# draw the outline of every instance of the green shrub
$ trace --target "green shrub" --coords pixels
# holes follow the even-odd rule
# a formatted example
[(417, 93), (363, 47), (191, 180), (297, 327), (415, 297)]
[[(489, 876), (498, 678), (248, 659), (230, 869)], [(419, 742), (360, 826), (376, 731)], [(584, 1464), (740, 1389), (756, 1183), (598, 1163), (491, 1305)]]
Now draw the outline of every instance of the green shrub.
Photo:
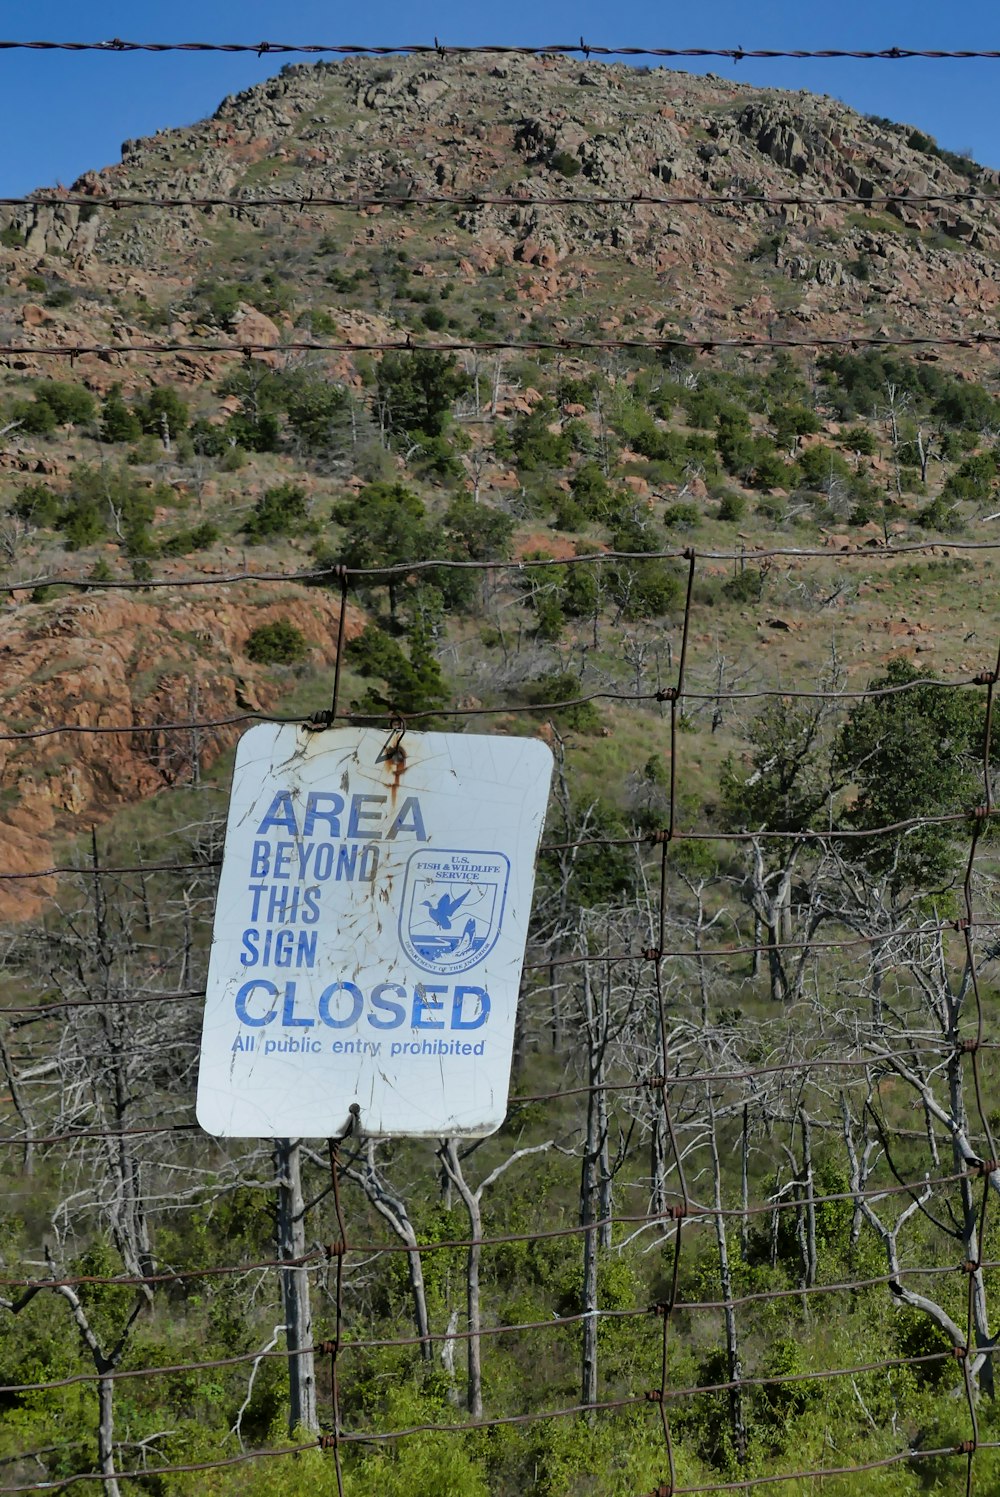
[(332, 337), (337, 331), (336, 323), (330, 313), (322, 309), (310, 309), (300, 320), (300, 325), (306, 326), (315, 337)]
[[(533, 704), (544, 705), (552, 710), (550, 714), (558, 726), (587, 735), (599, 734), (603, 726), (603, 721), (595, 703), (591, 701), (577, 702), (573, 700), (587, 693), (579, 679), (569, 672), (555, 672), (543, 676), (525, 688), (526, 699)], [(568, 701), (571, 705), (552, 707), (552, 704)]]
[(588, 518), (606, 521), (616, 508), (617, 499), (598, 461), (589, 460), (581, 465), (571, 479), (572, 498)]
[(469, 377), (457, 365), (455, 356), (427, 350), (415, 350), (411, 352), (387, 353), (377, 367), (376, 382), (379, 403), (386, 426), (395, 436), (417, 430), (432, 436), (440, 435), (447, 425), (454, 400), (469, 387)]
[(308, 651), (308, 643), (302, 631), (286, 620), (279, 620), (274, 622), (256, 627), (249, 636), (245, 651), (247, 658), (253, 662), (266, 665), (290, 665), (304, 659)]
[(717, 392), (711, 389), (699, 389), (694, 391), (685, 391), (681, 398), (689, 426), (711, 431), (716, 424), (722, 402)]
[(920, 511), (917, 518), (919, 523), (923, 528), (945, 533), (956, 533), (962, 529), (962, 519), (954, 503), (951, 503), (943, 492)]
[(700, 524), (701, 514), (698, 505), (690, 501), (681, 501), (665, 508), (663, 515), (663, 524), (669, 528), (692, 528)]
[(582, 165), (578, 157), (567, 151), (563, 150), (552, 155), (549, 163), (551, 168), (567, 178), (571, 178), (580, 173)]
[(990, 498), (998, 473), (996, 456), (990, 452), (981, 452), (969, 456), (956, 471), (949, 476), (944, 486), (943, 495), (950, 500), (984, 501)]
[(549, 402), (544, 401), (529, 413), (522, 414), (512, 425), (509, 432), (518, 468), (530, 472), (542, 467), (564, 467), (569, 460), (571, 449), (571, 441), (564, 431), (552, 432), (547, 428), (556, 421), (556, 410)]
[(153, 331), (168, 327), (172, 320), (172, 315), (169, 307), (161, 306), (150, 303), (145, 297), (141, 296), (136, 300), (135, 311), (136, 319), (146, 328)]
[[(242, 412), (237, 412), (230, 417), (223, 429), (215, 428), (218, 434), (217, 455), (222, 455), (228, 450), (239, 448), (246, 452), (273, 452), (279, 448), (280, 429), (277, 416), (269, 412), (261, 412), (255, 416)], [(202, 451), (206, 445), (202, 435)]]
[(552, 522), (555, 529), (574, 532), (583, 529), (587, 521), (587, 515), (571, 494), (559, 491), (554, 503)]
[(24, 278), (23, 286), (26, 291), (35, 294), (43, 294), (46, 290), (46, 282), (43, 276), (33, 273)]
[(195, 297), (198, 311), (214, 324), (227, 331), (231, 331), (236, 312), (243, 298), (242, 290), (238, 285), (204, 282), (196, 288)]
[(757, 504), (757, 514), (776, 523), (784, 522), (787, 514), (787, 502), (783, 496), (764, 495)]
[(578, 404), (587, 407), (591, 404), (597, 384), (596, 377), (578, 378), (564, 376), (559, 381), (556, 387), (555, 398), (560, 405), (571, 404)]
[(409, 655), (402, 647), (398, 640), (374, 624), (369, 624), (359, 637), (348, 645), (353, 666), (361, 675), (385, 682), (388, 695), (383, 695), (370, 688), (356, 706), (361, 710), (379, 712), (390, 709), (406, 714), (421, 711), (433, 711), (443, 706), (448, 698), (448, 689), (432, 647), (432, 631), (418, 595), (414, 602), (413, 618), (409, 628)]
[(52, 309), (64, 308), (72, 303), (76, 294), (72, 288), (66, 285), (58, 285), (50, 289), (44, 300), (45, 306)]
[(138, 418), (122, 398), (121, 386), (116, 383), (108, 393), (102, 404), (100, 424), (100, 436), (102, 441), (108, 443), (123, 443), (135, 441), (141, 434), (142, 429)]
[(421, 476), (441, 482), (460, 479), (465, 471), (452, 443), (445, 435), (428, 436), (418, 431), (411, 434), (415, 448), (410, 459), (416, 472)]
[(258, 544), (273, 537), (293, 535), (299, 530), (308, 518), (308, 504), (304, 491), (289, 481), (268, 489), (256, 502), (253, 511), (242, 528), (252, 544)]
[(9, 420), (17, 424), (18, 429), (29, 435), (47, 435), (55, 431), (58, 424), (54, 413), (48, 404), (37, 399), (32, 401), (15, 401), (9, 409)]
[(877, 451), (877, 443), (874, 434), (869, 428), (862, 426), (853, 426), (842, 430), (837, 439), (844, 446), (862, 455), (869, 456), (875, 455)]
[(786, 449), (793, 446), (797, 437), (818, 433), (820, 422), (814, 410), (802, 404), (794, 403), (779, 408), (774, 413), (772, 419), (775, 430), (775, 439), (779, 447)]
[(20, 490), (12, 506), (13, 513), (19, 518), (41, 528), (51, 528), (56, 524), (61, 508), (61, 500), (50, 488), (42, 484), (29, 484)]
[(124, 466), (118, 468), (77, 466), (71, 485), (61, 508), (57, 523), (69, 549), (80, 549), (95, 543), (108, 535), (113, 519), (115, 536), (120, 537), (127, 555), (134, 558), (155, 555), (156, 549), (148, 528), (155, 512), (155, 493), (144, 485)]
[(145, 399), (136, 403), (135, 412), (143, 432), (171, 440), (183, 433), (189, 425), (189, 414), (187, 405), (174, 388), (168, 385), (155, 387)]
[(166, 557), (176, 557), (207, 549), (214, 545), (220, 538), (220, 532), (217, 526), (208, 520), (198, 525), (178, 532), (161, 543), (160, 554)]
[(747, 501), (744, 496), (734, 491), (728, 491), (721, 496), (718, 513), (719, 520), (729, 522), (738, 522), (743, 519), (747, 511)]
[(36, 400), (42, 401), (51, 408), (58, 424), (82, 424), (92, 420), (95, 413), (94, 397), (82, 385), (66, 382), (47, 380), (36, 385), (34, 391)]
[[(350, 439), (350, 396), (344, 387), (311, 372), (295, 371), (278, 380), (273, 398), (284, 406), (291, 431), (302, 441), (308, 451), (315, 453), (344, 450)], [(270, 414), (266, 410), (257, 416), (258, 424), (267, 421)], [(273, 432), (277, 435), (276, 421)]]
[(506, 514), (481, 503), (477, 504), (468, 494), (461, 494), (452, 500), (443, 517), (446, 534), (458, 558), (478, 561), (504, 561), (510, 556), (510, 542), (514, 529), (514, 521)]
[(760, 603), (763, 594), (767, 575), (758, 567), (749, 566), (723, 584), (722, 591), (729, 600), (742, 604)]
[(814, 445), (798, 453), (797, 464), (801, 473), (803, 483), (809, 488), (826, 492), (837, 479), (849, 484), (854, 478), (853, 470), (841, 452), (835, 448), (822, 445)]

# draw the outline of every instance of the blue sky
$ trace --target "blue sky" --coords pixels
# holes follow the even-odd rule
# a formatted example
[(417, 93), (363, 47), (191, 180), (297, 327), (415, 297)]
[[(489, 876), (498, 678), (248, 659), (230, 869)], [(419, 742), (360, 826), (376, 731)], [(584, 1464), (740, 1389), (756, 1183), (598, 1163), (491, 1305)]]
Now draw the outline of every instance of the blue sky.
[[(323, 0), (291, 0), (282, 6), (260, 0), (143, 0), (90, 1), (36, 0), (0, 9), (0, 32), (4, 39), (102, 40), (117, 36), (133, 40), (283, 41), (379, 44), (432, 41), (460, 44), (497, 42), (539, 45), (585, 38), (591, 44), (742, 47), (993, 48), (1000, 46), (998, 0), (966, 0), (960, 8), (931, 0), (843, 0), (836, 6), (777, 0), (714, 0), (714, 4), (669, 6), (637, 0), (532, 3), (508, 0), (495, 11), (450, 0), (398, 0), (345, 9)], [(218, 55), (111, 55), (8, 52), (0, 54), (0, 95), (7, 124), (0, 159), (0, 195), (16, 195), (41, 185), (68, 184), (83, 171), (117, 161), (122, 140), (210, 115), (223, 96), (278, 71), (280, 60)], [(918, 125), (952, 150), (970, 149), (986, 165), (1000, 166), (1000, 61), (708, 63), (694, 70), (715, 71), (744, 81), (833, 94), (856, 108)]]

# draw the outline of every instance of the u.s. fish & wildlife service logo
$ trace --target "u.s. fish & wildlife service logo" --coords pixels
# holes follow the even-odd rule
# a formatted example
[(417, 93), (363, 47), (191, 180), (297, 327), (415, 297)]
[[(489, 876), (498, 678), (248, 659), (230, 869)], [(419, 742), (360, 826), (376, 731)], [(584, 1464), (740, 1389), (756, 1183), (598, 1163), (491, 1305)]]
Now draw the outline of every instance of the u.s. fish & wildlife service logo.
[(500, 934), (511, 863), (504, 854), (493, 852), (425, 849), (414, 853), (407, 864), (399, 926), (400, 943), (411, 960), (427, 972), (447, 974), (461, 973), (482, 961), (490, 953)]

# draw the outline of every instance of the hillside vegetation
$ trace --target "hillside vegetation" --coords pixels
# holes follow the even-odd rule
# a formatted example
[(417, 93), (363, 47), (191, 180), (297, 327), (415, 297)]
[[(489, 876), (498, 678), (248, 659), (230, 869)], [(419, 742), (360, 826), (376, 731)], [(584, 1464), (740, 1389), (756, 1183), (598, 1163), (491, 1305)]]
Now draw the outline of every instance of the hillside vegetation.
[[(875, 1463), (869, 1473), (774, 1481), (781, 1495), (960, 1491), (973, 1442), (978, 1491), (998, 1482), (993, 1360), (996, 1160), (995, 554), (1000, 514), (1000, 381), (976, 334), (994, 332), (1000, 277), (997, 177), (907, 126), (859, 117), (834, 101), (668, 72), (513, 59), (299, 67), (224, 103), (211, 121), (124, 145), (121, 162), (27, 207), (2, 210), (0, 526), (5, 953), (0, 1000), (4, 1135), (0, 1461), (9, 1491), (98, 1474), (107, 1493), (334, 1493), (368, 1494), (637, 1494)], [(482, 1143), (345, 1140), (335, 1201), (324, 1147), (220, 1144), (193, 1124), (197, 1037), (233, 744), (259, 715), (303, 720), (330, 707), (345, 565), (349, 569), (340, 709), (352, 721), (546, 737), (557, 758), (504, 1127)], [(277, 1243), (312, 1305), (311, 1347), (335, 1338), (338, 1350), (288, 1359)], [(740, 198), (687, 205), (585, 200), (640, 197)], [(342, 197), (343, 205), (261, 205), (265, 197)], [(141, 196), (202, 201), (157, 209), (119, 201)]]

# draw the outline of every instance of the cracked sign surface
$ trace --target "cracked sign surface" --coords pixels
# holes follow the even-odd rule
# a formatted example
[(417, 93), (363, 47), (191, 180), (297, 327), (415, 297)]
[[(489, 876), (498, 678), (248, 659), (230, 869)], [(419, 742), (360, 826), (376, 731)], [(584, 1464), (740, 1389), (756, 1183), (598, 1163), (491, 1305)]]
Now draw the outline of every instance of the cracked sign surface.
[(352, 1104), (360, 1108), (359, 1124), (368, 1134), (482, 1136), (499, 1128), (506, 1111), (516, 1011), (538, 849), (552, 770), (552, 753), (538, 740), (345, 728), (317, 731), (294, 725), (260, 724), (245, 732), (238, 745), (208, 976), (197, 1100), (198, 1123), (212, 1135), (237, 1137), (328, 1136), (344, 1131)]

